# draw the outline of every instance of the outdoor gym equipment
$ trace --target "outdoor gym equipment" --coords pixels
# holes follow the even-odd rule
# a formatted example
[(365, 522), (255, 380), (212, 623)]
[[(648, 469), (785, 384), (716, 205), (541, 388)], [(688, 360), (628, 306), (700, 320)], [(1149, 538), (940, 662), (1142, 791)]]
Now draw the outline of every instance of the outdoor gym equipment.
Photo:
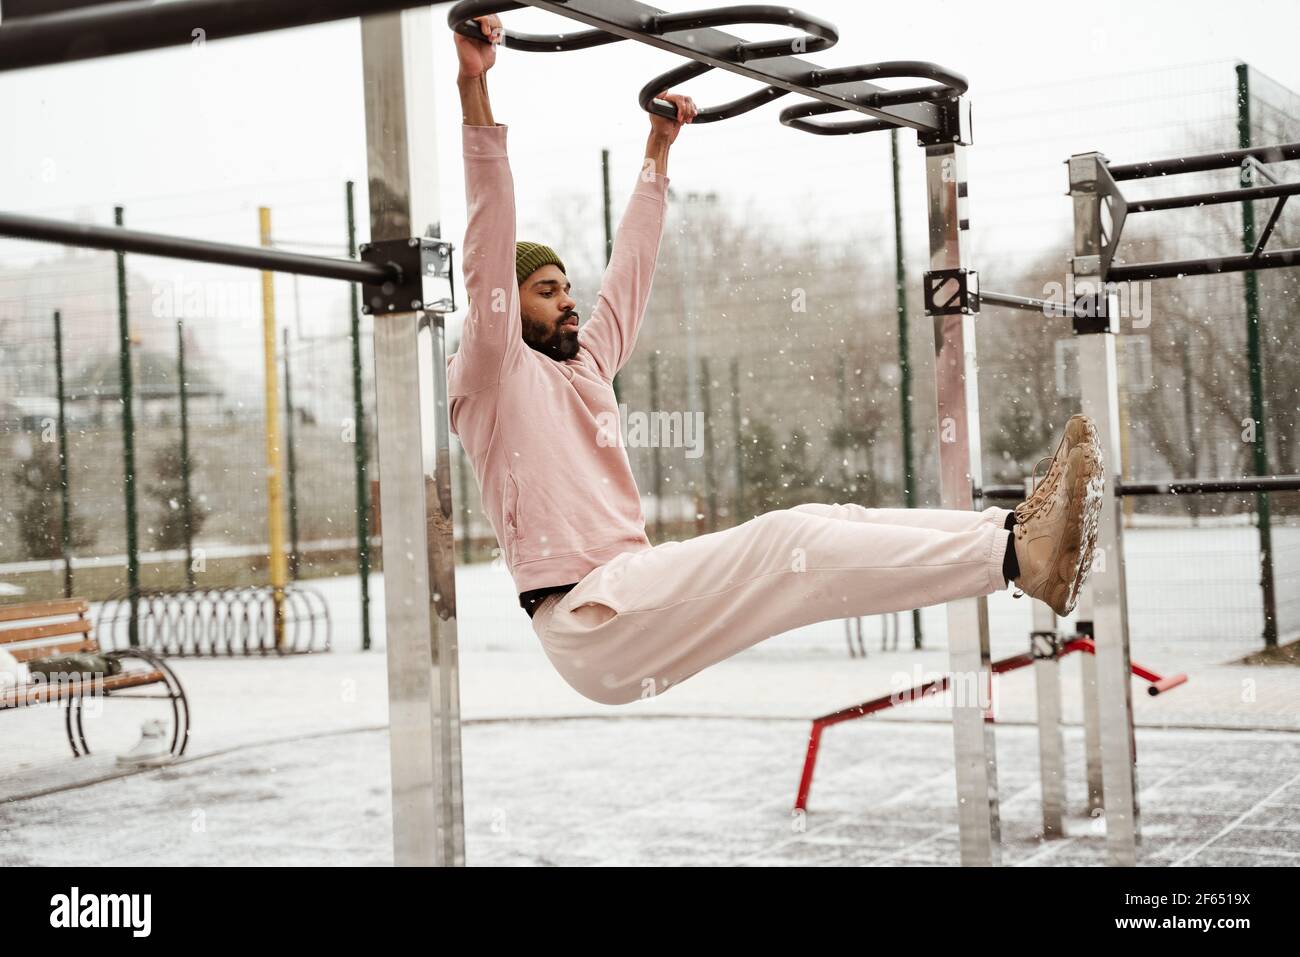
[[(207, 41), (357, 16), (361, 23), (372, 234), (360, 263), (0, 214), (0, 234), (362, 282), (364, 310), (373, 315), (385, 551), (395, 862), (400, 864), (461, 864), (464, 853), (454, 562), (443, 320), (455, 302), (427, 302), (421, 280), (451, 277), (451, 246), (440, 238), (433, 95), (433, 24), (430, 7), (410, 0), (178, 0), (172, 3), (94, 2), (60, 14), (30, 15), (34, 0), (1, 0), (0, 71), (194, 43), (197, 29)], [(744, 5), (671, 14), (632, 0), (470, 0), (452, 7), (447, 22), (463, 33), (469, 18), (531, 7), (584, 23), (584, 32), (532, 36), (504, 31), (508, 48), (561, 53), (631, 38), (692, 61), (646, 83), (638, 98), (649, 112), (672, 114), (653, 94), (717, 68), (763, 84), (753, 94), (702, 110), (696, 124), (734, 117), (792, 93), (806, 99), (782, 110), (779, 121), (797, 130), (830, 136), (910, 127), (925, 153), (930, 260), (922, 291), (935, 334), (941, 507), (972, 510), (982, 499), (974, 320), (981, 303), (1040, 308), (1073, 317), (1086, 343), (1079, 349), (1085, 412), (1099, 422), (1113, 485), (1119, 460), (1114, 397), (1114, 330), (1071, 304), (1052, 304), (981, 291), (970, 263), (965, 152), (972, 142), (966, 79), (934, 63), (895, 61), (826, 69), (796, 54), (824, 51), (838, 40), (838, 31), (825, 20), (787, 7)], [(1117, 551), (1107, 573), (1096, 575), (1097, 647), (1110, 859), (1133, 862), (1137, 806), (1118, 797), (1133, 781), (1127, 633), (1123, 621), (1122, 554)], [(993, 731), (977, 702), (953, 708), (961, 863), (992, 866), (1001, 860)], [(958, 675), (991, 675), (986, 602), (981, 597), (947, 605), (951, 671)], [(1071, 160), (1072, 191), (1076, 191), (1076, 274), (1106, 279), (1098, 266), (1100, 222), (1079, 199), (1095, 193), (1102, 160), (1090, 153)], [(715, 28), (740, 23), (781, 24), (801, 31), (792, 39), (751, 43)], [(432, 352), (434, 408), (420, 403), (420, 351)], [(1103, 533), (1118, 546), (1117, 511), (1107, 507)], [(890, 90), (871, 81), (912, 78), (925, 84)], [(1272, 253), (1237, 268), (1285, 264)], [(858, 114), (835, 124), (814, 118), (838, 112)]]

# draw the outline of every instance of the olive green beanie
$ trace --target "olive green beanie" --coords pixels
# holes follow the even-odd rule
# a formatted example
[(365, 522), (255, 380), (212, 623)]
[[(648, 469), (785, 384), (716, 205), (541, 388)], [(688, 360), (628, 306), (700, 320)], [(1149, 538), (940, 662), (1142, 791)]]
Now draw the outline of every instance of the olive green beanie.
[(561, 271), (567, 272), (564, 264), (552, 248), (542, 244), (531, 242), (516, 242), (516, 262), (517, 282), (522, 284), (524, 280), (536, 270), (547, 264), (553, 264), (559, 267)]

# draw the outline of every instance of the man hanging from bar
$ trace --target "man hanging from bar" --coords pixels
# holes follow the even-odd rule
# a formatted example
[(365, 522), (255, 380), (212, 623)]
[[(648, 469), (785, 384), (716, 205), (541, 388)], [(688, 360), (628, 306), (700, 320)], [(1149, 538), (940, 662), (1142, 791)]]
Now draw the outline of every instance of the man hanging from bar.
[(561, 258), (545, 244), (516, 241), (513, 181), (507, 155), (507, 127), (493, 118), (485, 80), (503, 36), (498, 16), (479, 17), (482, 41), (456, 33), (468, 218), (462, 265), (470, 305), (459, 348), (449, 361), (450, 420), (472, 463), (485, 508), (536, 634), (555, 669), (576, 691), (597, 702), (619, 704), (653, 696), (764, 639), (818, 621), (894, 612), (989, 594), (1014, 581), (1020, 592), (1045, 601), (1059, 616), (1071, 612), (1090, 567), (1102, 490), (1101, 454), (1093, 424), (1083, 416), (1072, 417), (1039, 487), (1013, 510), (894, 509), (812, 503), (768, 512), (727, 530), (652, 546), (647, 537), (641, 501), (622, 442), (608, 433), (619, 419), (612, 379), (630, 357), (647, 306), (665, 219), (669, 147), (698, 110), (686, 95), (660, 94), (677, 112), (675, 119), (652, 114), (644, 164), (620, 225), (591, 316), (582, 325)]

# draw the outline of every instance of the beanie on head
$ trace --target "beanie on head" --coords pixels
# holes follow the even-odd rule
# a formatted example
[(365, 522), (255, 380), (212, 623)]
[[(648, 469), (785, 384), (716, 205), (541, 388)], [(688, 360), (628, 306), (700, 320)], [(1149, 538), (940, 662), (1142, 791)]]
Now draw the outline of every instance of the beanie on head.
[(526, 242), (516, 242), (516, 262), (517, 282), (521, 284), (532, 273), (543, 266), (549, 264), (554, 264), (567, 273), (565, 266), (554, 250), (542, 243)]

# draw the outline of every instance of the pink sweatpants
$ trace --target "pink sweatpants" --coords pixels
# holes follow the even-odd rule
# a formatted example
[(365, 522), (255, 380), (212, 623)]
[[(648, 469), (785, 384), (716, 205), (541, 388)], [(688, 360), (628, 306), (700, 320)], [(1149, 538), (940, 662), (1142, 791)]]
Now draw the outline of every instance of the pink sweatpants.
[(588, 574), (570, 592), (545, 598), (533, 617), (533, 627), (555, 669), (577, 692), (600, 703), (621, 704), (657, 695), (706, 668), (772, 636), (819, 621), (894, 612), (988, 594), (1006, 587), (1001, 571), (1009, 533), (1003, 528), (1009, 510), (993, 507), (982, 512), (935, 509), (874, 509), (851, 504), (809, 504), (765, 513), (731, 529), (622, 554)]

